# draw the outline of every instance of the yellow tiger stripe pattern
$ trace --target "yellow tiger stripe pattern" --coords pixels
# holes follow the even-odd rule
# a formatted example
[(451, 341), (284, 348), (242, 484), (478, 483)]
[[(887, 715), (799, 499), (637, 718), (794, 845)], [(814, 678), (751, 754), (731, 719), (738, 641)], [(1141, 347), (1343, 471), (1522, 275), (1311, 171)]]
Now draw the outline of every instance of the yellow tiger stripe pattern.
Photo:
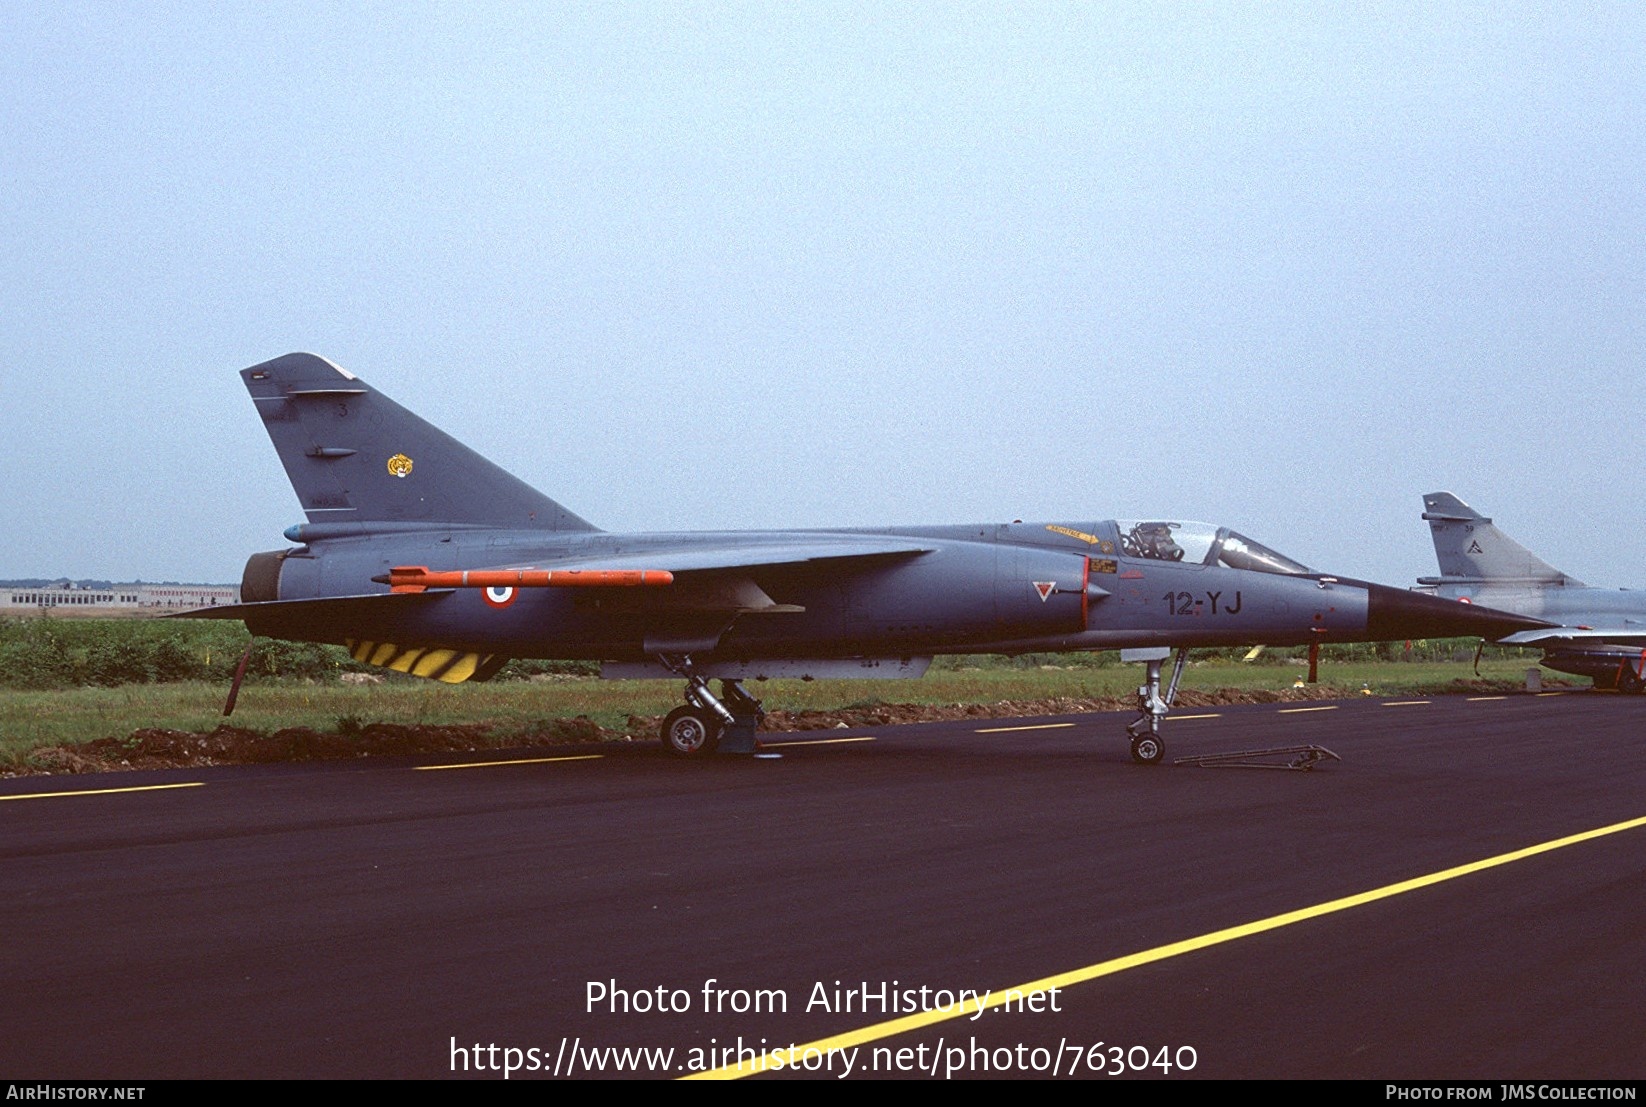
[(415, 665), (412, 670), (413, 674), (425, 678), (434, 678), (449, 665), (457, 656), (455, 651), (443, 649), (432, 649), (427, 652), (426, 656)]
[(354, 659), (361, 662), (452, 684), (465, 682), (496, 659), (496, 655), (484, 655), (444, 648), (416, 647), (402, 647), (394, 643), (349, 639), (344, 644)]
[(455, 660), (450, 667), (438, 675), (437, 679), (447, 683), (460, 683), (469, 679), (477, 669), (480, 661), (479, 655), (472, 653), (467, 653)]
[(409, 673), (413, 665), (426, 651), (422, 649), (414, 649), (405, 651), (396, 656), (388, 665), (390, 669), (404, 673)]

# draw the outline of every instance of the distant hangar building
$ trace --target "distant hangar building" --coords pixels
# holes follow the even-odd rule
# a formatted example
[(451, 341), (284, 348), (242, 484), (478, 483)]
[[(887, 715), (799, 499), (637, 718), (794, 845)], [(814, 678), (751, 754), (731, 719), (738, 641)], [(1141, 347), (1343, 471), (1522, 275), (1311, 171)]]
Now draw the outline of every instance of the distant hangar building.
[(239, 589), (233, 586), (202, 584), (158, 584), (134, 583), (95, 587), (68, 580), (58, 580), (46, 585), (30, 586), (0, 586), (0, 612), (21, 613), (29, 609), (54, 608), (73, 608), (78, 610), (143, 611), (186, 610), (195, 608), (235, 604), (239, 602)]

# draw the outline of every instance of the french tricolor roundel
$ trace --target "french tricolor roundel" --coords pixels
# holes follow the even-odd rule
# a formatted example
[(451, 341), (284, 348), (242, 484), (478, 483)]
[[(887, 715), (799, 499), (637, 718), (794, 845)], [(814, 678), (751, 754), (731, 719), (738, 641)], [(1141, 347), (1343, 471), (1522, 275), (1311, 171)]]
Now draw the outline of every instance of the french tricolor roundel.
[(484, 589), (482, 594), (486, 603), (493, 608), (503, 608), (512, 604), (516, 598), (517, 592), (516, 588), (511, 586), (507, 587), (492, 586)]

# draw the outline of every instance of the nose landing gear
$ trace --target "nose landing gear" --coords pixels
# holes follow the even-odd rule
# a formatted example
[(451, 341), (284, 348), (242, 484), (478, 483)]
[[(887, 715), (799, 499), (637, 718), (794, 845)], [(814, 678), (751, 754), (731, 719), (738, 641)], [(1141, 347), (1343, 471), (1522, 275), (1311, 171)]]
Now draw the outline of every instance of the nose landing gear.
[(1178, 648), (1170, 681), (1163, 696), (1161, 692), (1161, 662), (1173, 652), (1167, 647), (1121, 650), (1122, 661), (1144, 661), (1147, 665), (1145, 683), (1137, 689), (1138, 716), (1126, 729), (1131, 739), (1131, 756), (1138, 764), (1157, 764), (1163, 759), (1165, 747), (1160, 732), (1160, 727), (1174, 700), (1187, 659), (1188, 648)]

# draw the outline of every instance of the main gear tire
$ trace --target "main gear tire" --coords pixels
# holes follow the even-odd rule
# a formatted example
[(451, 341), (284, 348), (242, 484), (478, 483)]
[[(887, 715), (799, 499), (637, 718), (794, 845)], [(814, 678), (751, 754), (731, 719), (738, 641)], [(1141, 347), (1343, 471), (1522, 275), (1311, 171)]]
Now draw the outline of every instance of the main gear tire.
[(661, 741), (666, 751), (675, 756), (684, 757), (699, 757), (712, 753), (718, 744), (720, 729), (718, 719), (706, 710), (691, 706), (681, 706), (670, 712), (665, 719), (661, 729)]

